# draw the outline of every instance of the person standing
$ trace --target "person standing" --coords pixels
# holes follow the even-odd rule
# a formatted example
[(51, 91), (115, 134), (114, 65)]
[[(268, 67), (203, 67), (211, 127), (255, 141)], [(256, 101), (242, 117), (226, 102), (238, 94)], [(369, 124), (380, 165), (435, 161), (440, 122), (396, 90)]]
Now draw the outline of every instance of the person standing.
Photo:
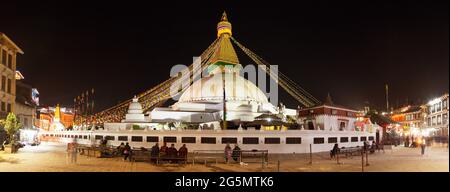
[(67, 164), (71, 163), (71, 161), (72, 157), (71, 159), (72, 152), (71, 154), (72, 148), (72, 143), (67, 143), (67, 145), (66, 152), (67, 152), (66, 156), (66, 160)]
[(233, 159), (234, 161), (238, 161), (238, 158), (240, 161), (240, 156), (241, 150), (237, 144), (236, 144), (233, 150), (233, 155), (232, 153)]
[(227, 143), (225, 148), (224, 150), (224, 154), (227, 165), (228, 164), (230, 159), (231, 159), (232, 154), (232, 150), (229, 143)]
[(330, 157), (332, 160), (335, 156), (336, 157), (337, 154), (339, 150), (339, 147), (337, 143), (336, 143), (332, 149), (330, 153)]
[(421, 148), (421, 155), (424, 155), (425, 154), (426, 142), (425, 138), (422, 137)]
[(74, 139), (71, 147), (71, 162), (72, 164), (76, 164), (77, 162), (77, 149), (78, 145), (76, 139)]
[(124, 160), (125, 162), (130, 155), (131, 153), (131, 147), (130, 147), (128, 142), (127, 142), (124, 148), (123, 154), (124, 156)]

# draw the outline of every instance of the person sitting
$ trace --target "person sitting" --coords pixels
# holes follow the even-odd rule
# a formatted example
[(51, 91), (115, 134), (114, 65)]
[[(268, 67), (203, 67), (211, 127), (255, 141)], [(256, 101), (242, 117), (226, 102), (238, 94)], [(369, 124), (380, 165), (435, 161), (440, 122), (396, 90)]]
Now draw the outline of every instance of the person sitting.
[(376, 146), (374, 141), (373, 141), (371, 146), (370, 149), (370, 153), (374, 153), (376, 149)]
[(237, 144), (236, 144), (233, 150), (232, 155), (233, 160), (237, 162), (240, 157), (241, 150)]
[(182, 144), (184, 145), (178, 150), (178, 157), (183, 159), (182, 161), (186, 162), (187, 160), (188, 148), (187, 150), (186, 144)]
[(160, 157), (164, 157), (162, 158), (166, 157), (168, 150), (167, 152), (168, 149), (167, 144), (168, 143), (164, 142), (159, 151), (160, 155)]
[(336, 143), (333, 148), (330, 152), (330, 157), (332, 160), (335, 156), (336, 157), (337, 154), (339, 150), (338, 144)]
[(123, 142), (115, 149), (117, 149), (117, 153), (119, 154), (123, 154), (123, 151), (125, 147), (125, 145)]
[(151, 157), (151, 161), (153, 162), (157, 162), (156, 161), (158, 157), (160, 152), (159, 145), (157, 142), (151, 149), (151, 155), (150, 153)]
[(168, 147), (167, 154), (171, 163), (174, 162), (176, 162), (177, 155), (178, 153), (177, 149), (176, 149), (174, 144), (171, 144), (171, 146), (169, 149)]

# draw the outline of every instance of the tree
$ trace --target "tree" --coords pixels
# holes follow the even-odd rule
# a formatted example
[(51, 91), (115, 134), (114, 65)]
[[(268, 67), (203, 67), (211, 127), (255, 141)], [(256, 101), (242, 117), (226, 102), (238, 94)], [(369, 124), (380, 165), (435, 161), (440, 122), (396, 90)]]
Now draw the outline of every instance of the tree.
[(14, 113), (10, 112), (8, 115), (6, 120), (0, 120), (0, 125), (4, 127), (4, 129), (6, 132), (10, 139), (10, 144), (14, 144), (15, 140), (15, 136), (19, 129), (22, 128), (22, 124), (18, 121)]

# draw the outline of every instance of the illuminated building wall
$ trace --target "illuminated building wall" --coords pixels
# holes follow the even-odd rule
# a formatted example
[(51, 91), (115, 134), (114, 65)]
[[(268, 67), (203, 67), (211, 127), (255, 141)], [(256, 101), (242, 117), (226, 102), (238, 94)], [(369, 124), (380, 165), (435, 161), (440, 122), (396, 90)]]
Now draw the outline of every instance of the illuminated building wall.
[(444, 94), (444, 95), (438, 98), (436, 98), (430, 101), (426, 106), (428, 111), (426, 119), (426, 127), (430, 129), (434, 129), (433, 134), (439, 136), (449, 136), (449, 96), (448, 94)]
[(4, 34), (0, 32), (0, 119), (4, 119), (9, 112), (14, 112), (16, 95), (16, 57), (17, 53), (23, 54), (23, 51), (11, 40)]

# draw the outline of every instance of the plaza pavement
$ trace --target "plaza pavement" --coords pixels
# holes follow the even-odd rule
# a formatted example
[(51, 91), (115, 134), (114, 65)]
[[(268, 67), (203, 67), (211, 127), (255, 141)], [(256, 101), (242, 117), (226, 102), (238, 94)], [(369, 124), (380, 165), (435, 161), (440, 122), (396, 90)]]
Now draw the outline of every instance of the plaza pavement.
[[(205, 165), (199, 162), (194, 165), (192, 163), (180, 165), (171, 164), (161, 165), (155, 165), (145, 162), (139, 162), (131, 163), (120, 158), (97, 158), (78, 155), (78, 164), (68, 164), (65, 149), (65, 145), (56, 143), (44, 143), (38, 146), (27, 146), (23, 148), (16, 154), (10, 154), (0, 151), (0, 172), (249, 172), (274, 172), (278, 171), (285, 172), (361, 172), (361, 156), (354, 156), (350, 158), (340, 158), (340, 165), (334, 160), (330, 160), (329, 153), (317, 153), (313, 154), (313, 163), (310, 165), (310, 158), (309, 154), (289, 154), (277, 155), (273, 154), (269, 156), (269, 164), (262, 167), (261, 163), (247, 163), (242, 165), (235, 163), (227, 164), (219, 162), (218, 164), (212, 163)], [(378, 152), (369, 155), (369, 166), (364, 166), (364, 171), (369, 172), (449, 172), (449, 155), (448, 148), (441, 146), (428, 147), (425, 156), (420, 155), (420, 148), (407, 148), (400, 146), (384, 152)]]

